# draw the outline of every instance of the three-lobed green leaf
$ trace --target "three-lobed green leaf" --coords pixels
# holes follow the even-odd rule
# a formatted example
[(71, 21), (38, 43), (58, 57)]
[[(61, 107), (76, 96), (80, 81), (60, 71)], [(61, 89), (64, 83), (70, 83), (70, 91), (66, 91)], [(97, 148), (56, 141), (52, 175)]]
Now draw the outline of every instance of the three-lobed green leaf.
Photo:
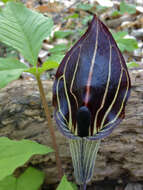
[(0, 190), (39, 190), (40, 187), (43, 182), (45, 176), (44, 173), (34, 168), (30, 167), (26, 169), (24, 173), (20, 175), (21, 176), (17, 178), (12, 175), (10, 176), (8, 176), (1, 181), (0, 182)]
[(8, 2), (6, 6), (2, 11), (0, 15), (0, 41), (8, 45), (13, 47), (19, 51), (24, 57), (27, 60), (33, 65), (36, 65), (37, 61), (38, 54), (40, 50), (42, 43), (42, 42), (45, 38), (49, 36), (53, 23), (51, 18), (44, 17), (42, 14), (32, 11), (24, 6), (24, 5), (20, 3)]
[(46, 154), (54, 151), (52, 149), (48, 147), (37, 143), (33, 141), (27, 140), (23, 140), (19, 141), (11, 140), (6, 137), (1, 137), (0, 140), (0, 153), (1, 151), (0, 158), (0, 180), (4, 179), (7, 176), (12, 174), (17, 167), (21, 166), (27, 161), (28, 161), (31, 156), (37, 154)]
[(40, 75), (44, 72), (51, 69), (56, 68), (59, 66), (58, 62), (50, 60), (47, 60), (47, 61), (43, 63), (42, 67), (38, 67), (37, 69), (37, 67), (33, 67), (26, 70), (24, 71), (27, 72), (28, 72), (36, 76), (39, 75)]
[(14, 80), (18, 79), (21, 74), (27, 67), (27, 66), (22, 63), (18, 60), (14, 58), (0, 58), (0, 88), (1, 88), (5, 87), (8, 83)]
[(1, 58), (0, 61), (0, 88), (4, 87), (10, 82), (17, 79), (24, 70), (28, 71), (36, 75), (38, 70), (40, 76), (44, 71), (49, 69), (56, 68), (58, 65), (57, 61), (53, 60), (49, 60), (44, 63), (41, 67), (37, 69), (36, 67), (38, 54), (40, 50), (42, 43), (43, 40), (50, 34), (53, 24), (52, 19), (43, 16), (43, 15), (36, 12), (32, 11), (24, 6), (23, 4), (19, 3), (9, 2), (6, 6), (2, 11), (0, 17), (0, 41), (10, 46), (11, 46), (20, 52), (28, 62), (34, 66), (34, 67), (29, 69), (22, 63), (21, 63), (17, 60), (13, 58), (10, 59), (6, 58), (7, 59)]

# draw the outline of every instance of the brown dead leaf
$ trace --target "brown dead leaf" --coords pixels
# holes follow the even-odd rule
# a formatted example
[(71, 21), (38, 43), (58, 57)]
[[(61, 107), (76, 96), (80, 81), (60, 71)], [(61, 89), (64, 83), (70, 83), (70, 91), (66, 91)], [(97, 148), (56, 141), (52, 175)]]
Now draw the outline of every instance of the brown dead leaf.
[(63, 8), (62, 5), (61, 5), (55, 2), (53, 3), (51, 3), (49, 1), (48, 5), (44, 5), (38, 6), (34, 9), (42, 13), (48, 12), (49, 13), (60, 13), (61, 12)]
[(75, 12), (75, 8), (69, 8), (68, 11), (68, 13), (74, 13)]
[(26, 3), (26, 7), (32, 9), (33, 9), (33, 0), (28, 0)]

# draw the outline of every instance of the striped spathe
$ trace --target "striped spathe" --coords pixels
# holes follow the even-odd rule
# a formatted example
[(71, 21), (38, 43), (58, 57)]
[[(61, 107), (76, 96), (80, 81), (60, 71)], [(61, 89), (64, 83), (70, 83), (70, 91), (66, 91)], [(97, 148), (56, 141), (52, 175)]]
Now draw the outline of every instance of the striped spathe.
[(109, 135), (116, 126), (122, 121), (125, 116), (125, 108), (130, 92), (131, 84), (129, 75), (125, 61), (117, 45), (110, 32), (107, 28), (95, 15), (86, 32), (71, 49), (67, 53), (58, 68), (55, 78), (53, 89), (53, 105), (55, 109), (54, 116), (59, 129), (69, 140), (70, 148), (74, 169), (75, 178), (78, 184), (86, 184), (91, 178), (93, 174), (96, 157), (100, 142), (101, 139)]

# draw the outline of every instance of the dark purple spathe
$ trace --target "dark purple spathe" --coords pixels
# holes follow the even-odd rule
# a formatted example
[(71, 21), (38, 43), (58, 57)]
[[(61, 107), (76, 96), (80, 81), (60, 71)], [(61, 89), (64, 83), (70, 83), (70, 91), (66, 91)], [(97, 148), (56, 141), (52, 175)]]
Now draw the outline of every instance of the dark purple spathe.
[(83, 137), (89, 139), (94, 140), (102, 138), (110, 134), (114, 128), (121, 122), (124, 117), (125, 107), (130, 91), (130, 80), (127, 68), (124, 59), (113, 38), (111, 34), (105, 25), (95, 16), (91, 22), (87, 31), (81, 38), (71, 49), (65, 56), (60, 65), (57, 71), (55, 78), (53, 89), (53, 104), (55, 108), (54, 116), (61, 132), (66, 136), (70, 138), (78, 139), (77, 120), (77, 114), (78, 110), (82, 107), (87, 107), (87, 108), (91, 114), (89, 131), (87, 137)]

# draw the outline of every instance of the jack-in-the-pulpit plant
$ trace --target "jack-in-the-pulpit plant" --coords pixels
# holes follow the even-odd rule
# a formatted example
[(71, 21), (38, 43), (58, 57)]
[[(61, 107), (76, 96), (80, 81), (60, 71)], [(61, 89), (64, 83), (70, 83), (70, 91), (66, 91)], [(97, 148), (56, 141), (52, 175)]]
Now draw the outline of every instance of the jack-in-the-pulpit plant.
[(125, 61), (111, 34), (105, 25), (95, 16), (89, 26), (87, 31), (65, 56), (60, 65), (57, 71), (53, 88), (53, 104), (55, 108), (55, 112), (54, 115), (58, 126), (60, 130), (69, 140), (70, 148), (74, 169), (74, 173), (77, 183), (80, 185), (81, 189), (86, 189), (86, 185), (90, 180), (93, 174), (96, 156), (100, 142), (100, 140), (110, 134), (115, 127), (121, 122), (125, 115), (125, 106), (130, 93), (130, 80)]

